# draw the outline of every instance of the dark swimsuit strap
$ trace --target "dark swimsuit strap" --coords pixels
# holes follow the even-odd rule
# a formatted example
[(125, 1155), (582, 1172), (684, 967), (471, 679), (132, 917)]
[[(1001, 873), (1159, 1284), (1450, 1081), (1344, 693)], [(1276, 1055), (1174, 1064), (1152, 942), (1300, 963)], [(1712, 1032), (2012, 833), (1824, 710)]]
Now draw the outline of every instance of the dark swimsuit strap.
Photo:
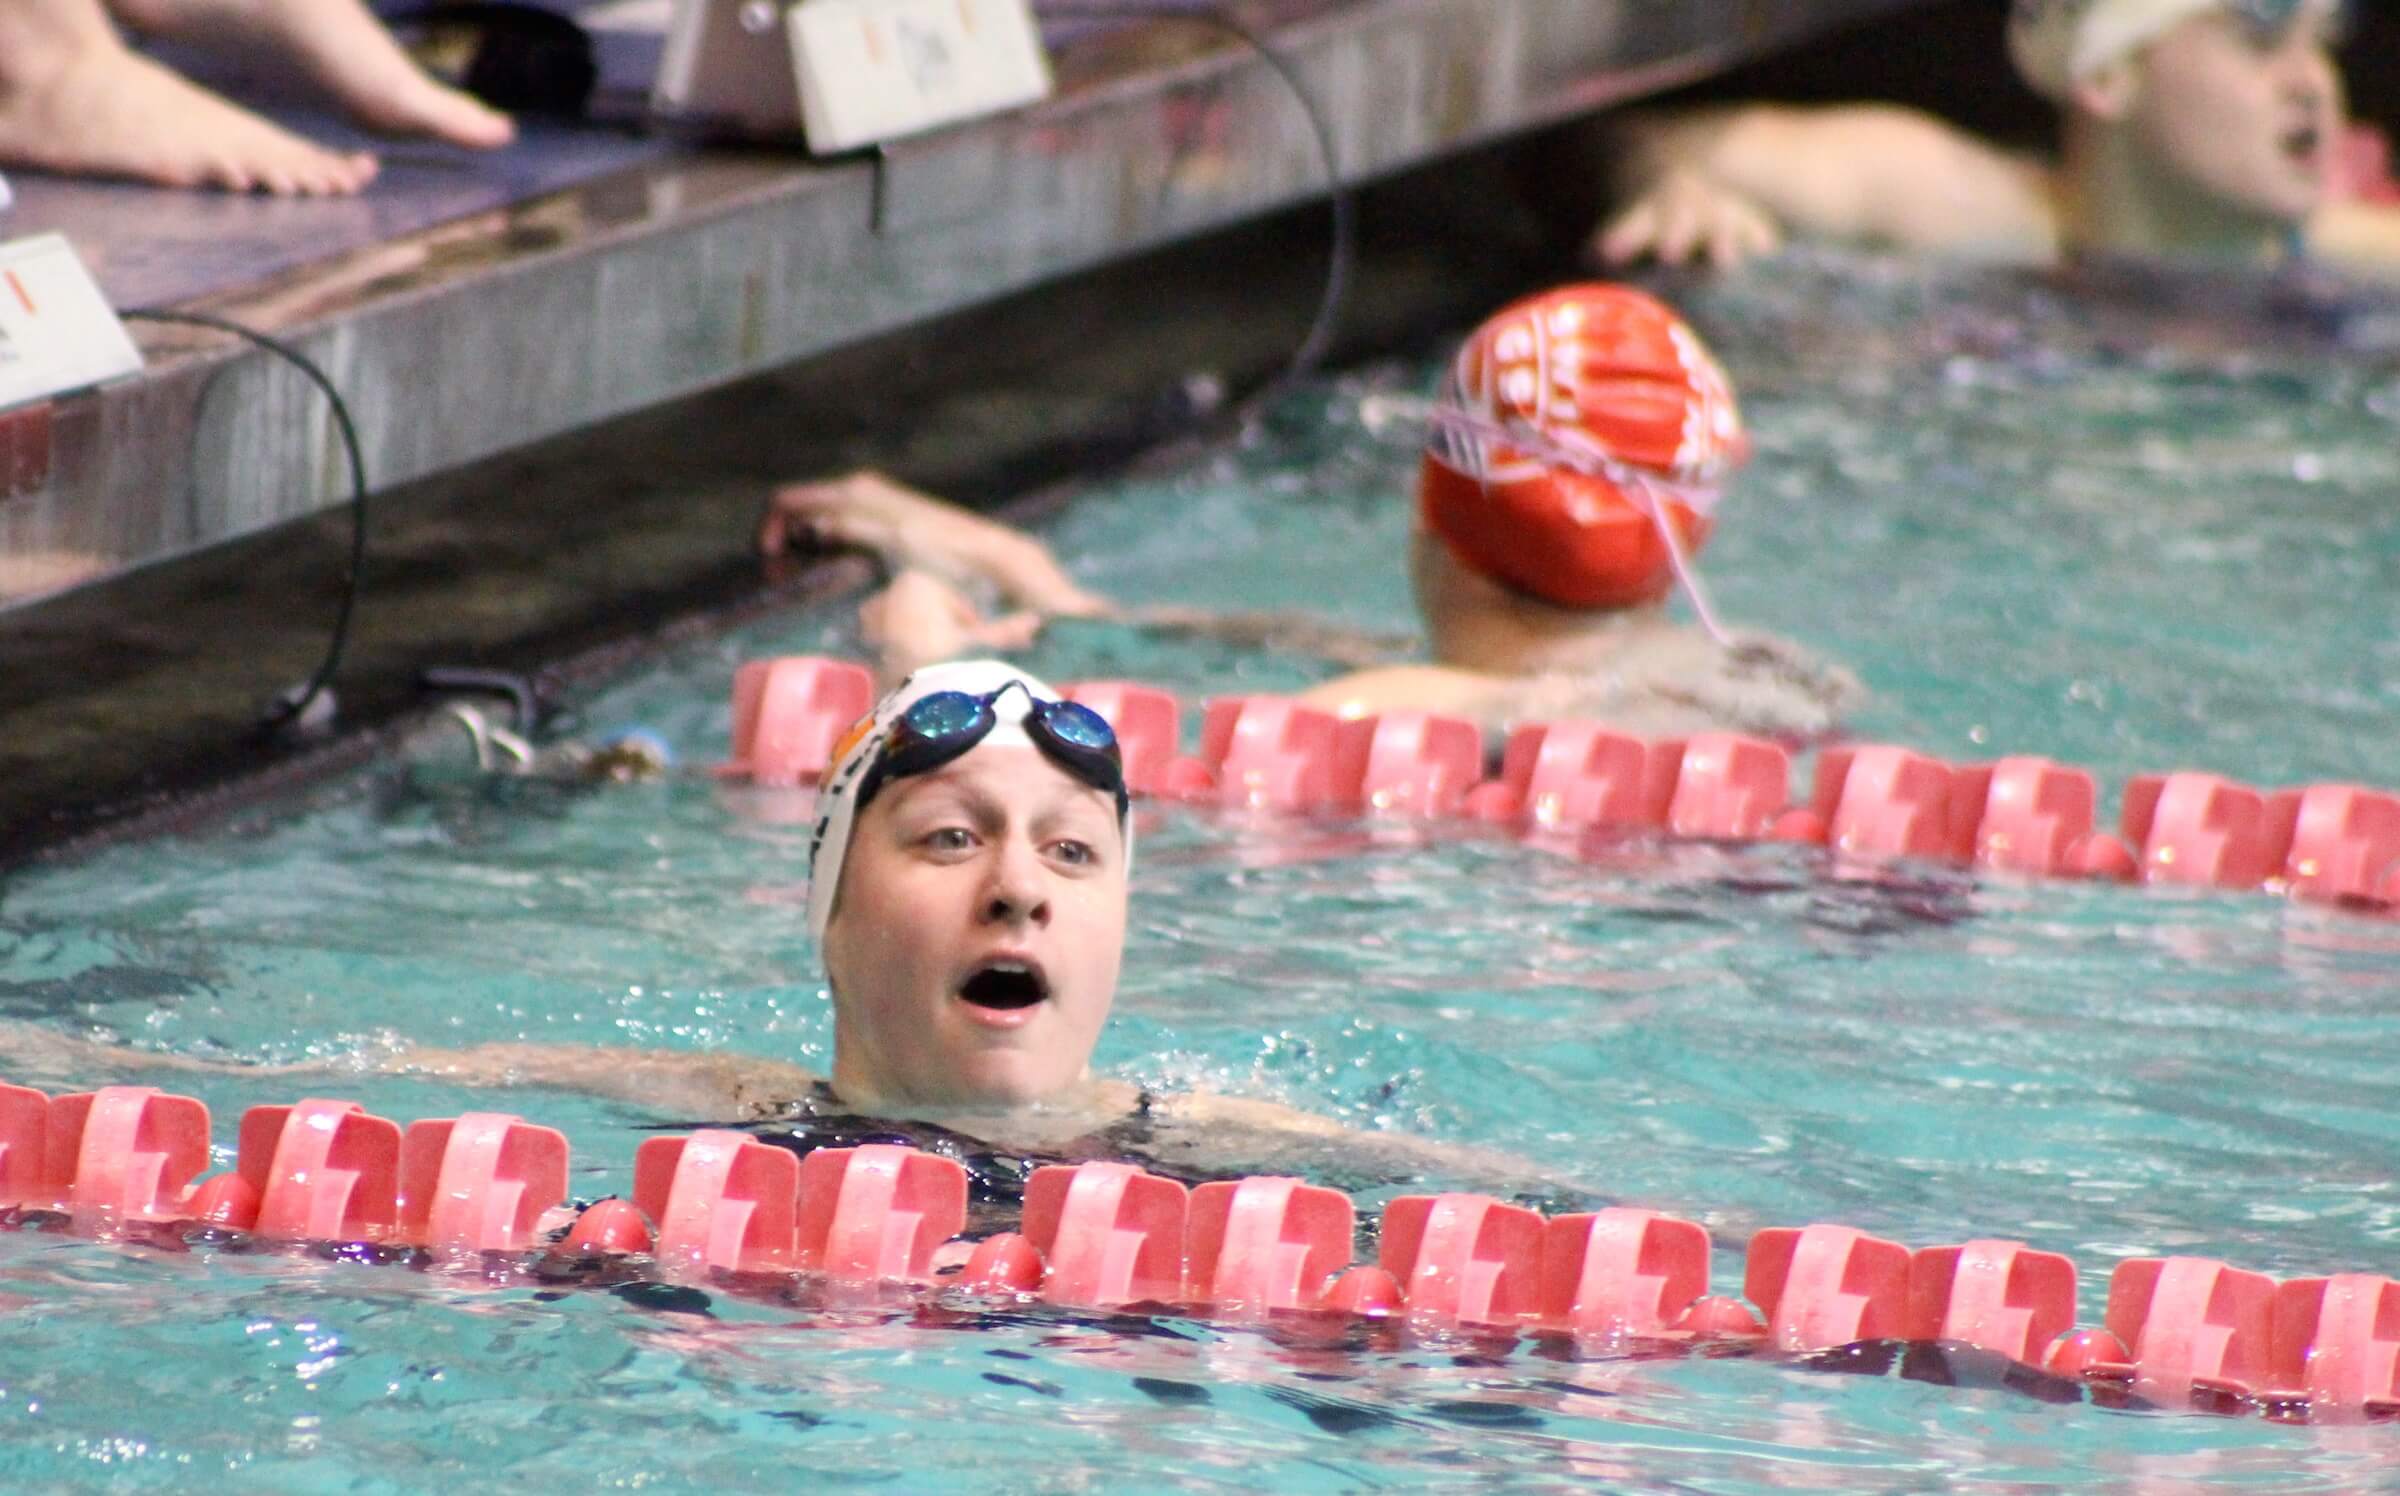
[(953, 1159), (967, 1171), (972, 1206), (970, 1235), (1015, 1225), (1010, 1213), (1021, 1208), (1025, 1186), (1034, 1170), (1046, 1165), (1107, 1161), (1132, 1162), (1193, 1184), (1207, 1178), (1159, 1168), (1148, 1152), (1155, 1138), (1159, 1100), (1147, 1090), (1139, 1091), (1133, 1108), (1111, 1123), (1050, 1150), (1020, 1153), (933, 1122), (867, 1116), (850, 1110), (826, 1081), (818, 1080), (803, 1095), (784, 1104), (779, 1115), (736, 1125), (769, 1143), (804, 1156), (819, 1149), (883, 1143), (905, 1145)]

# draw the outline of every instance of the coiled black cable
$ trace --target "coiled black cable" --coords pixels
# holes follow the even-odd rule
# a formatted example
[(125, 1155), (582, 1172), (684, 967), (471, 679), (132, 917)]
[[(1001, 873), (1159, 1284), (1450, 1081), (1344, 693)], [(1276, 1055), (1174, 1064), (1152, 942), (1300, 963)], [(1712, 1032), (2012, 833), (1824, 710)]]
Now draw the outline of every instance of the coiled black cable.
[(287, 342), (233, 320), (210, 313), (154, 308), (133, 308), (118, 313), (124, 320), (199, 327), (238, 337), (285, 360), (312, 381), (328, 400), (347, 458), (353, 494), (353, 526), (342, 598), (325, 654), (314, 672), (298, 690), (278, 695), (265, 714), (261, 726), (271, 731), (302, 720), (304, 712), (327, 690), (342, 661), (362, 586), (368, 519), (368, 486), (361, 444), (347, 402), (319, 364)]
[(1211, 0), (1032, 0), (1037, 15), (1110, 20), (1173, 19), (1209, 24), (1241, 40), (1283, 80), (1309, 121), (1321, 159), (1331, 221), (1331, 242), (1326, 279), (1314, 320), (1284, 369), (1254, 400), (1262, 404), (1315, 373), (1332, 349), (1355, 271), (1357, 256), (1356, 205), (1341, 167), (1337, 141), (1330, 121), (1292, 60), (1225, 5)]

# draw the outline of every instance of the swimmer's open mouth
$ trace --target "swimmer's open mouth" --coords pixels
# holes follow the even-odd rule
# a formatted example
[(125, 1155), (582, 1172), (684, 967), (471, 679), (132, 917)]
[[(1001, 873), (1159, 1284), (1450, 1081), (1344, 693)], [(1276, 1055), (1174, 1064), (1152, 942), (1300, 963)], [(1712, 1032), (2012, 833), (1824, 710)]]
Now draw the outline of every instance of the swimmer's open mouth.
[(2300, 126), (2286, 132), (2282, 139), (2282, 145), (2288, 156), (2296, 161), (2311, 162), (2318, 158), (2324, 140), (2323, 133), (2314, 123)]
[(972, 972), (960, 986), (959, 995), (966, 1001), (979, 1007), (1000, 1010), (1022, 1009), (1041, 1002), (1050, 995), (1046, 975), (1037, 963), (1018, 959), (1001, 958), (985, 962)]

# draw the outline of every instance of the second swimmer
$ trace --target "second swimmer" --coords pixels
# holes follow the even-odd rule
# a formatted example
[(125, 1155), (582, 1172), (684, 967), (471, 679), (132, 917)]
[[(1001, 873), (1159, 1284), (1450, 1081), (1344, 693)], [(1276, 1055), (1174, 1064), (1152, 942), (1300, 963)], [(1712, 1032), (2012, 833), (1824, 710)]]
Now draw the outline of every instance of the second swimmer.
[[(1114, 618), (1153, 628), (1293, 646), (1359, 668), (1308, 691), (1307, 699), (1351, 717), (1407, 708), (1467, 716), (1491, 728), (1539, 717), (1597, 718), (1634, 733), (1667, 736), (1722, 728), (1802, 741), (1828, 735), (1863, 695), (1854, 676), (1781, 639), (1719, 627), (1693, 587), (1699, 626), (1671, 621), (1665, 602), (1712, 531), (1719, 495), (1749, 451), (1730, 383), (1693, 330), (1658, 300), (1625, 286), (1571, 286), (1504, 307), (1457, 354), (1431, 416), (1407, 563), (1430, 662), (1392, 663), (1390, 642), (1361, 638), (1320, 622), (1122, 607), (1075, 584), (1039, 540), (869, 473), (787, 488), (777, 495), (759, 536), (771, 554), (802, 538), (858, 546), (878, 553), (892, 577), (862, 608), (862, 623), (888, 678), (953, 654), (1024, 648), (1049, 618)], [(1007, 610), (987, 617), (967, 589), (995, 593)]]

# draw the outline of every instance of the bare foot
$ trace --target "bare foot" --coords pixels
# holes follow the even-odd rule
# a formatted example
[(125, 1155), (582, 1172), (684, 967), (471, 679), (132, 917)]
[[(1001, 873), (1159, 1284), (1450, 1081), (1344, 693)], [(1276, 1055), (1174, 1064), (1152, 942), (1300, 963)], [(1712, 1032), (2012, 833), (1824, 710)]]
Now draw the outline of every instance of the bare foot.
[(267, 48), (306, 72), (364, 125), (390, 133), (422, 136), (479, 149), (496, 148), (513, 140), (516, 127), (507, 116), (423, 73), (360, 0), (107, 0), (111, 13), (134, 30), (226, 51), (252, 46)]
[(1106, 600), (1074, 584), (1039, 540), (873, 473), (857, 473), (843, 478), (788, 486), (776, 492), (757, 534), (761, 552), (771, 557), (802, 539), (875, 551), (894, 572), (915, 567), (954, 583), (988, 582), (1014, 605), (1047, 615), (1100, 616), (1114, 611)]
[(348, 195), (360, 191), (377, 173), (372, 155), (328, 151), (235, 106), (102, 35), (82, 38), (59, 51), (18, 49), (0, 65), (0, 161), (61, 173), (127, 178), (170, 186), (268, 192), (280, 196)]

